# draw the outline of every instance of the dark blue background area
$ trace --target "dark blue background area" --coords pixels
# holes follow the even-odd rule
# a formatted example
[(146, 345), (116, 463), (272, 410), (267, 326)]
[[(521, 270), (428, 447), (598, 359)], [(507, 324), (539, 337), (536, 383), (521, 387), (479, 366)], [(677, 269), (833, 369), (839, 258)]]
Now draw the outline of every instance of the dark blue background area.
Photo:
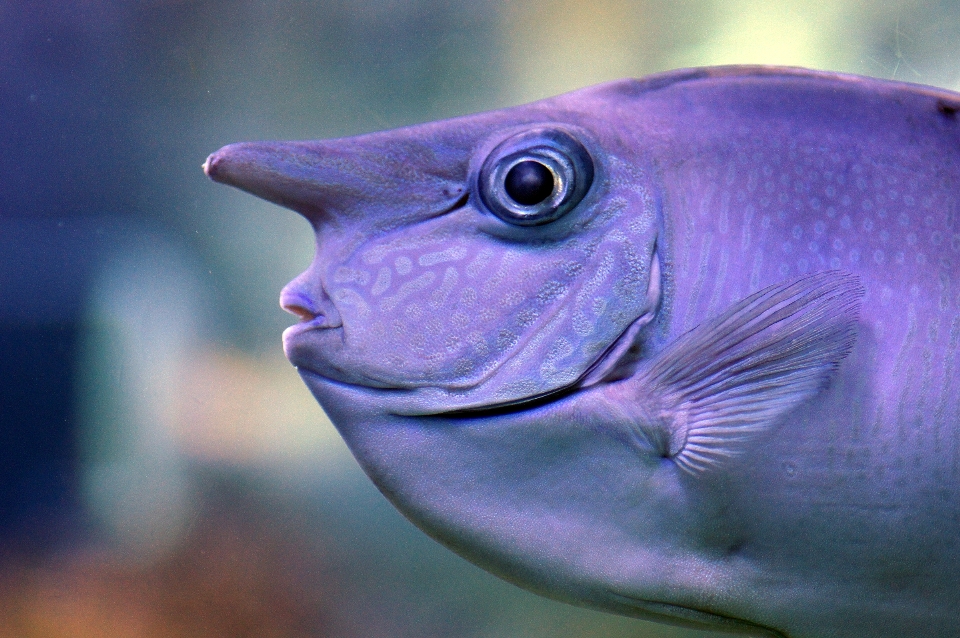
[(77, 514), (76, 453), (74, 444), (73, 383), (73, 365), (77, 344), (77, 327), (69, 322), (37, 325), (0, 325), (0, 384), (3, 388), (0, 402), (0, 537), (20, 539), (19, 545), (29, 545), (28, 549), (37, 549), (68, 537), (67, 524)]
[(93, 211), (124, 214), (133, 210), (135, 190), (128, 188), (134, 179), (134, 169), (122, 149), (128, 146), (128, 124), (135, 95), (125, 72), (121, 44), (108, 27), (92, 33), (88, 27), (93, 15), (81, 16), (58, 3), (6, 2), (0, 8), (4, 44), (0, 45), (0, 148), (0, 174), (4, 175), (0, 193), (0, 213), (7, 216), (58, 217), (87, 214)]
[(0, 541), (24, 551), (41, 551), (78, 537), (86, 527), (78, 487), (77, 417), (76, 412), (78, 360), (85, 304), (97, 267), (120, 247), (130, 244), (140, 223), (115, 217), (88, 218), (84, 217), (50, 218), (40, 216), (0, 217)]
[(76, 393), (77, 358), (83, 310), (96, 264), (119, 239), (118, 229), (137, 217), (135, 144), (131, 143), (129, 126), (136, 101), (121, 39), (108, 18), (113, 7), (106, 4), (76, 8), (60, 2), (0, 2), (3, 37), (0, 46), (0, 220), (0, 544), (32, 551), (49, 549), (77, 535), (84, 527), (78, 480)]

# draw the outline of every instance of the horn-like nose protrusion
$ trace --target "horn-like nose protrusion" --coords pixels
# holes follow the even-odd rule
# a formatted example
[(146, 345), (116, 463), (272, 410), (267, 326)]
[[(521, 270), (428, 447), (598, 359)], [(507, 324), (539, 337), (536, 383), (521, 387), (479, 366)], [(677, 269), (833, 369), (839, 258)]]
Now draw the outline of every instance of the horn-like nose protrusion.
[(230, 185), (277, 204), (297, 211), (312, 221), (333, 205), (331, 198), (343, 180), (343, 174), (337, 167), (336, 152), (320, 143), (300, 142), (256, 142), (231, 144), (211, 154), (203, 165), (204, 173), (214, 181)]
[(420, 127), (330, 140), (238, 143), (225, 146), (208, 157), (203, 166), (205, 173), (214, 181), (230, 185), (277, 204), (297, 211), (317, 226), (335, 219), (367, 219), (389, 216), (394, 220), (427, 218), (447, 210), (462, 198), (465, 188), (469, 156), (467, 150), (431, 135), (427, 124)]

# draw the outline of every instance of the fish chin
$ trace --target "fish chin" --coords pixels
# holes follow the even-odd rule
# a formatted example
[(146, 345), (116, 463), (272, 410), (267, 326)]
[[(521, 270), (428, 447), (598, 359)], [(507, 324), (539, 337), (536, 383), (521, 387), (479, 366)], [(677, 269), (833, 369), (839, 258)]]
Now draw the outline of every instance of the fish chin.
[(301, 322), (286, 329), (283, 334), (284, 353), (291, 364), (302, 373), (307, 372), (316, 377), (351, 386), (379, 389), (402, 389), (378, 379), (362, 373), (356, 366), (337, 365), (338, 354), (344, 350), (342, 327), (330, 328), (310, 325), (314, 322)]

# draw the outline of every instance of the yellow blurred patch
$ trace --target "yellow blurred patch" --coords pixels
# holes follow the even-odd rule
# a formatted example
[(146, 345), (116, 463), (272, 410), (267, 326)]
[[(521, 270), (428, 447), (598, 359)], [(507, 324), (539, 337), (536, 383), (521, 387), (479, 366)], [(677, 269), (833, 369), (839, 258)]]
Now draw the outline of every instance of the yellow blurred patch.
[(332, 424), (315, 401), (297, 373), (279, 353), (255, 357), (238, 351), (207, 347), (186, 363), (173, 426), (173, 436), (178, 446), (186, 456), (206, 462), (251, 463), (258, 464), (321, 458), (326, 461), (349, 459), (349, 454)]

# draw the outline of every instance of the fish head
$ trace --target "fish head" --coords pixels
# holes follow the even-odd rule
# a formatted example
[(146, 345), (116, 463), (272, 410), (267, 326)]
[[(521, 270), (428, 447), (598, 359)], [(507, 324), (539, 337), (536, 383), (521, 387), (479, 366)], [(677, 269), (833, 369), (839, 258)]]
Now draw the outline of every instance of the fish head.
[(660, 220), (654, 173), (634, 140), (625, 138), (602, 87), (516, 108), (345, 139), (311, 142), (240, 143), (225, 147), (210, 157), (204, 167), (211, 177), (297, 211), (310, 221), (316, 234), (316, 256), (310, 267), (283, 290), (280, 304), (302, 320), (284, 333), (285, 353), (310, 384), (339, 383), (366, 390), (385, 409), (412, 415), (487, 408), (539, 397), (581, 384), (601, 367), (620, 336), (650, 321), (659, 302), (659, 274), (655, 257)]

